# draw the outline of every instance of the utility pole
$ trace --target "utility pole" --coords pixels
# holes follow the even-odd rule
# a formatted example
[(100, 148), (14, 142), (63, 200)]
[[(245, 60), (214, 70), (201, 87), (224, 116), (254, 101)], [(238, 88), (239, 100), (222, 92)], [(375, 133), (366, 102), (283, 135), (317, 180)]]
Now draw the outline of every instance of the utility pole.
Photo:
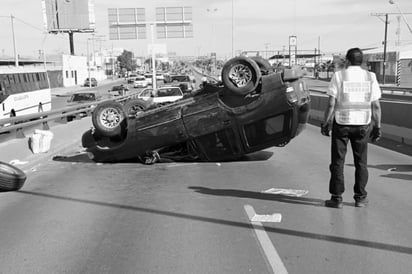
[[(388, 19), (389, 17), (389, 15), (400, 15), (404, 16), (404, 14), (412, 14), (412, 13), (371, 13), (372, 16), (375, 16), (385, 23), (384, 41), (383, 43), (384, 47), (383, 60), (383, 70), (382, 75), (383, 79), (382, 80), (383, 84), (385, 84), (385, 79), (386, 61), (387, 43), (387, 27), (389, 23)], [(386, 17), (385, 18), (385, 20), (382, 20), (382, 16)], [(407, 23), (408, 27), (410, 26)]]

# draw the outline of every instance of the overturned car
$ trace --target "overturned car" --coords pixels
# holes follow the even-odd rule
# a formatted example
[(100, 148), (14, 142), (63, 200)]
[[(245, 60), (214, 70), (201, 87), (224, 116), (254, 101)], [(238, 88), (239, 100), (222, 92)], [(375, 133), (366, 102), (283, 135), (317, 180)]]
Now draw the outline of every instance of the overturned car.
[(132, 99), (124, 104), (112, 101), (101, 102), (93, 111), (92, 118), (94, 128), (83, 134), (82, 143), (91, 159), (98, 162), (111, 162), (139, 160), (150, 164), (156, 159), (166, 157), (174, 160), (191, 161), (217, 161), (234, 160), (246, 154), (275, 146), (284, 146), (302, 131), (308, 119), (310, 96), (306, 85), (302, 78), (303, 74), (295, 70), (286, 70), (281, 73), (275, 73), (265, 59), (240, 56), (228, 61), (222, 68), (222, 81), (215, 84), (209, 84), (177, 101), (163, 104), (153, 104), (137, 99)]

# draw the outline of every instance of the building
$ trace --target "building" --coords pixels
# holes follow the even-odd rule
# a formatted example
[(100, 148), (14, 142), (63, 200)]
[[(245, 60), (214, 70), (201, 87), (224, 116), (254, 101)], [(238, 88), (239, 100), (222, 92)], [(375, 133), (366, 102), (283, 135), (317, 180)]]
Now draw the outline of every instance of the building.
[(383, 48), (378, 48), (364, 51), (364, 60), (369, 70), (375, 73), (379, 82), (381, 83), (397, 85), (403, 87), (412, 87), (412, 45), (408, 46), (393, 48), (388, 48), (386, 53), (385, 72), (384, 74), (383, 70), (384, 66), (383, 63), (384, 57)]

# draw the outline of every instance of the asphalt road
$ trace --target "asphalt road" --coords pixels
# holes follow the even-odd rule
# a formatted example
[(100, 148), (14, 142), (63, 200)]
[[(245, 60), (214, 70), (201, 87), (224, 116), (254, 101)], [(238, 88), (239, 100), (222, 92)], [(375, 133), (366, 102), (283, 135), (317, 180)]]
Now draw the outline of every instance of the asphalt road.
[[(343, 210), (322, 207), (323, 201), (329, 197), (328, 190), (329, 138), (320, 135), (319, 128), (309, 125), (304, 132), (285, 147), (269, 149), (249, 156), (241, 161), (217, 163), (165, 163), (146, 166), (136, 163), (96, 164), (80, 153), (79, 139), (74, 138), (72, 144), (54, 158), (48, 157), (34, 166), (21, 166), (29, 178), (22, 190), (17, 192), (0, 193), (0, 273), (260, 273), (409, 273), (412, 268), (412, 227), (410, 195), (412, 191), (412, 157), (372, 145), (369, 149), (369, 193), (370, 203), (367, 208), (355, 208), (352, 198), (353, 162), (349, 152), (345, 169), (347, 184)], [(307, 194), (300, 197), (261, 193), (272, 188), (307, 190)], [(254, 212), (259, 215), (282, 214), (281, 222), (263, 223), (249, 221)]]

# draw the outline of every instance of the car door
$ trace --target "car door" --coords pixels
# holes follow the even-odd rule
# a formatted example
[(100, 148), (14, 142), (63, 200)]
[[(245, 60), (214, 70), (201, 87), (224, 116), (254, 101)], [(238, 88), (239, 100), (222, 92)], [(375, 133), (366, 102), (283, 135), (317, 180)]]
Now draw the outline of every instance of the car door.
[(186, 131), (190, 138), (193, 138), (197, 146), (203, 155), (208, 160), (220, 160), (231, 159), (241, 154), (242, 149), (238, 132), (235, 120), (218, 102), (216, 94), (213, 94), (208, 96), (195, 98), (196, 102), (183, 108), (183, 121)]
[(141, 115), (139, 116), (134, 124), (137, 138), (141, 144), (143, 144), (148, 149), (160, 148), (161, 147), (179, 144), (187, 140), (188, 138), (185, 127), (184, 128), (182, 117), (182, 108), (185, 104), (189, 104), (192, 100), (188, 99), (187, 102), (169, 104), (155, 108), (147, 110)]

